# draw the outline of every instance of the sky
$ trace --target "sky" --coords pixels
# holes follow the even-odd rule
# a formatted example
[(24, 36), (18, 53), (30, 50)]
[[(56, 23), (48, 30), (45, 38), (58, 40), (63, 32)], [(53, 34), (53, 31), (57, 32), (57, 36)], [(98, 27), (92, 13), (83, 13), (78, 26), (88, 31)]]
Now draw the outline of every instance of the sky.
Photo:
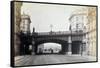
[[(79, 9), (83, 7), (82, 6), (78, 6), (64, 5), (59, 5), (55, 4), (57, 5), (52, 4), (54, 5), (48, 4), (42, 4), (38, 3), (40, 4), (36, 3), (23, 3), (21, 10), (21, 14), (25, 13), (26, 14), (30, 16), (31, 22), (30, 27), (31, 33), (33, 29), (33, 27), (35, 27), (35, 31), (38, 32), (50, 32), (51, 30), (52, 29), (52, 31), (68, 31), (69, 29), (70, 21), (69, 23), (69, 18), (74, 11)], [(51, 29), (50, 25), (52, 25), (52, 27)]]

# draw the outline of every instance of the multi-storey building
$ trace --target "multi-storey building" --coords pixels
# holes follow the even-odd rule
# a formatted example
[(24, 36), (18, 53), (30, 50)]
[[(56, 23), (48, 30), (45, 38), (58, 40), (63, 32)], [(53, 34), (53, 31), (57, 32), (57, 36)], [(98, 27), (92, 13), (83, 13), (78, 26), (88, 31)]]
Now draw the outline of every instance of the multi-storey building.
[(87, 45), (89, 45), (88, 48), (88, 55), (95, 56), (96, 56), (96, 7), (90, 7), (86, 10), (88, 10), (88, 17), (87, 15), (88, 22), (86, 24), (86, 30), (87, 34), (86, 35), (87, 41)]
[[(73, 13), (70, 17), (69, 19), (70, 23), (70, 28), (71, 32), (78, 32), (76, 33), (80, 32), (84, 32), (82, 33), (86, 32), (86, 25), (85, 27), (87, 20), (87, 16), (86, 11), (84, 12), (83, 10), (85, 9), (80, 10), (82, 11), (77, 11), (73, 12)], [(80, 48), (79, 52), (80, 51), (79, 53), (86, 55), (87, 52), (86, 49), (87, 51), (86, 46), (86, 36), (87, 35), (83, 34), (83, 40), (79, 42), (81, 42), (81, 43), (79, 47)], [(72, 43), (74, 42), (73, 40)], [(80, 37), (80, 36), (79, 35), (79, 37)], [(75, 45), (74, 44), (74, 46), (75, 46)], [(77, 47), (76, 46), (76, 48), (77, 48)]]
[(75, 31), (79, 32), (84, 30), (84, 24), (86, 21), (86, 17), (85, 13), (75, 13), (77, 14), (72, 14), (72, 15), (69, 19), (71, 24), (70, 27), (71, 25), (71, 30), (74, 31)]
[(20, 31), (21, 31), (26, 34), (29, 33), (30, 33), (30, 22), (31, 24), (30, 16), (25, 14), (24, 14), (20, 16), (22, 17), (21, 18)]
[(31, 19), (30, 21), (30, 16), (26, 14), (22, 14), (21, 17), (20, 30), (20, 38), (21, 42), (20, 49), (20, 54), (23, 55), (27, 54), (31, 54), (30, 47), (32, 47), (31, 42), (31, 38), (30, 27)]
[[(19, 55), (20, 41), (19, 35), (20, 33), (20, 29), (21, 15), (21, 10), (22, 2), (14, 2), (14, 48), (15, 52), (14, 50), (15, 54), (14, 52), (15, 56), (18, 55)], [(17, 0), (15, 0), (15, 1), (16, 1)]]
[(71, 23), (71, 30), (73, 31), (77, 31), (84, 30), (82, 31), (86, 33), (85, 37), (83, 37), (83, 41), (87, 42), (86, 43), (86, 48), (85, 46), (86, 54), (92, 56), (96, 56), (96, 16), (97, 18), (96, 13), (96, 7), (85, 7), (83, 10), (83, 8), (78, 11), (74, 12), (74, 14), (72, 14), (72, 15), (69, 19)]

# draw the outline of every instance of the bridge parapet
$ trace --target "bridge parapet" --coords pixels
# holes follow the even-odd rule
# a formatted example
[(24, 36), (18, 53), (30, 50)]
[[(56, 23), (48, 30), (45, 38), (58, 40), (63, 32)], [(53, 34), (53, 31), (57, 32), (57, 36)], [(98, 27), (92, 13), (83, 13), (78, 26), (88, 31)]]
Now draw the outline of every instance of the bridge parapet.
[(68, 41), (68, 43), (72, 43), (72, 41), (83, 41), (83, 37), (85, 33), (83, 32), (75, 32), (67, 31), (64, 31), (60, 32), (41, 32), (37, 33), (39, 32), (34, 32), (32, 35), (33, 38), (38, 40), (42, 40), (45, 39), (43, 40), (47, 39), (45, 40), (52, 39), (57, 39), (61, 40)]
[(61, 31), (57, 32), (39, 32), (38, 35), (56, 35), (67, 34), (71, 34), (71, 32), (67, 31)]
[(38, 37), (40, 34), (40, 36), (45, 35), (81, 35), (85, 33), (83, 32), (77, 32), (65, 31), (61, 31), (57, 32), (41, 32), (37, 33)]

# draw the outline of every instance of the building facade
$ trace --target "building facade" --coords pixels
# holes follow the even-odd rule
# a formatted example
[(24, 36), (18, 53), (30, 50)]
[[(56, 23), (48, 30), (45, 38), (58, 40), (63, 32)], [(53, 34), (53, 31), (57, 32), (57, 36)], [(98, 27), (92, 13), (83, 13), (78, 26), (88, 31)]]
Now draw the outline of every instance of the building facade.
[(21, 12), (22, 2), (14, 2), (14, 50), (15, 54), (14, 52), (15, 56), (18, 55), (19, 55), (20, 41), (19, 35), (20, 33), (20, 28), (21, 16)]
[(86, 44), (86, 46), (84, 48), (86, 52), (85, 51), (86, 55), (92, 56), (96, 56), (96, 7), (88, 7), (86, 8), (83, 9), (83, 8), (79, 10), (78, 9), (75, 13), (74, 11), (74, 15), (73, 13), (72, 15), (69, 19), (71, 24), (71, 30), (74, 31), (78, 31), (83, 30), (84, 33), (85, 31), (86, 35), (83, 36), (83, 42), (87, 43)]
[(26, 34), (29, 33), (30, 33), (30, 22), (31, 24), (30, 16), (25, 14), (24, 14), (20, 16), (22, 17), (21, 18), (20, 31), (21, 31)]
[[(83, 32), (83, 33), (86, 33), (87, 14), (85, 12), (82, 11), (82, 12), (81, 11), (78, 12), (78, 11), (75, 12), (69, 17), (69, 22), (70, 22), (70, 30), (71, 32), (77, 32), (78, 33), (78, 32)], [(86, 55), (87, 54), (87, 48), (86, 48), (86, 34), (83, 35), (82, 42), (81, 42), (79, 47), (80, 50), (79, 50), (80, 52), (79, 53), (81, 53), (82, 55)], [(76, 44), (73, 44), (75, 46), (77, 43)], [(72, 43), (74, 42), (72, 41)], [(73, 49), (75, 49), (74, 47)], [(80, 37), (80, 36), (79, 37)], [(76, 46), (77, 47), (77, 46)], [(77, 48), (76, 49), (77, 49)]]
[(26, 14), (22, 14), (21, 17), (20, 30), (20, 39), (21, 43), (20, 48), (20, 54), (22, 55), (31, 54), (32, 49), (31, 51), (30, 47), (32, 47), (31, 42), (31, 38), (30, 27), (31, 19), (30, 21), (30, 16)]
[(44, 48), (44, 44), (40, 44), (38, 47), (37, 53), (43, 53)]
[(86, 30), (87, 34), (86, 35), (87, 41), (87, 45), (89, 45), (88, 48), (88, 55), (92, 56), (96, 56), (96, 7), (91, 7), (87, 9), (88, 11), (88, 17), (87, 15), (88, 22), (86, 24)]
[(71, 31), (75, 31), (79, 32), (83, 31), (85, 26), (85, 22), (87, 22), (85, 13), (75, 13), (77, 14), (72, 14), (70, 18), (69, 19), (70, 23)]

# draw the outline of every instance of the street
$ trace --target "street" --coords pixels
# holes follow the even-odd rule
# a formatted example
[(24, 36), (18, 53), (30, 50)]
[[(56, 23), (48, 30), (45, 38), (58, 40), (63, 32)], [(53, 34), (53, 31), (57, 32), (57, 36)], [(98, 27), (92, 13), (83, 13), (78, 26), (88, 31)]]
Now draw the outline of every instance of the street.
[(78, 62), (83, 62), (92, 61), (96, 61), (96, 58), (88, 56), (75, 55), (67, 56), (69, 55), (64, 55), (52, 54), (49, 54), (45, 55), (31, 55), (19, 56), (15, 57), (15, 66), (21, 66), (32, 65), (36, 65), (49, 64), (63, 63), (67, 63)]

